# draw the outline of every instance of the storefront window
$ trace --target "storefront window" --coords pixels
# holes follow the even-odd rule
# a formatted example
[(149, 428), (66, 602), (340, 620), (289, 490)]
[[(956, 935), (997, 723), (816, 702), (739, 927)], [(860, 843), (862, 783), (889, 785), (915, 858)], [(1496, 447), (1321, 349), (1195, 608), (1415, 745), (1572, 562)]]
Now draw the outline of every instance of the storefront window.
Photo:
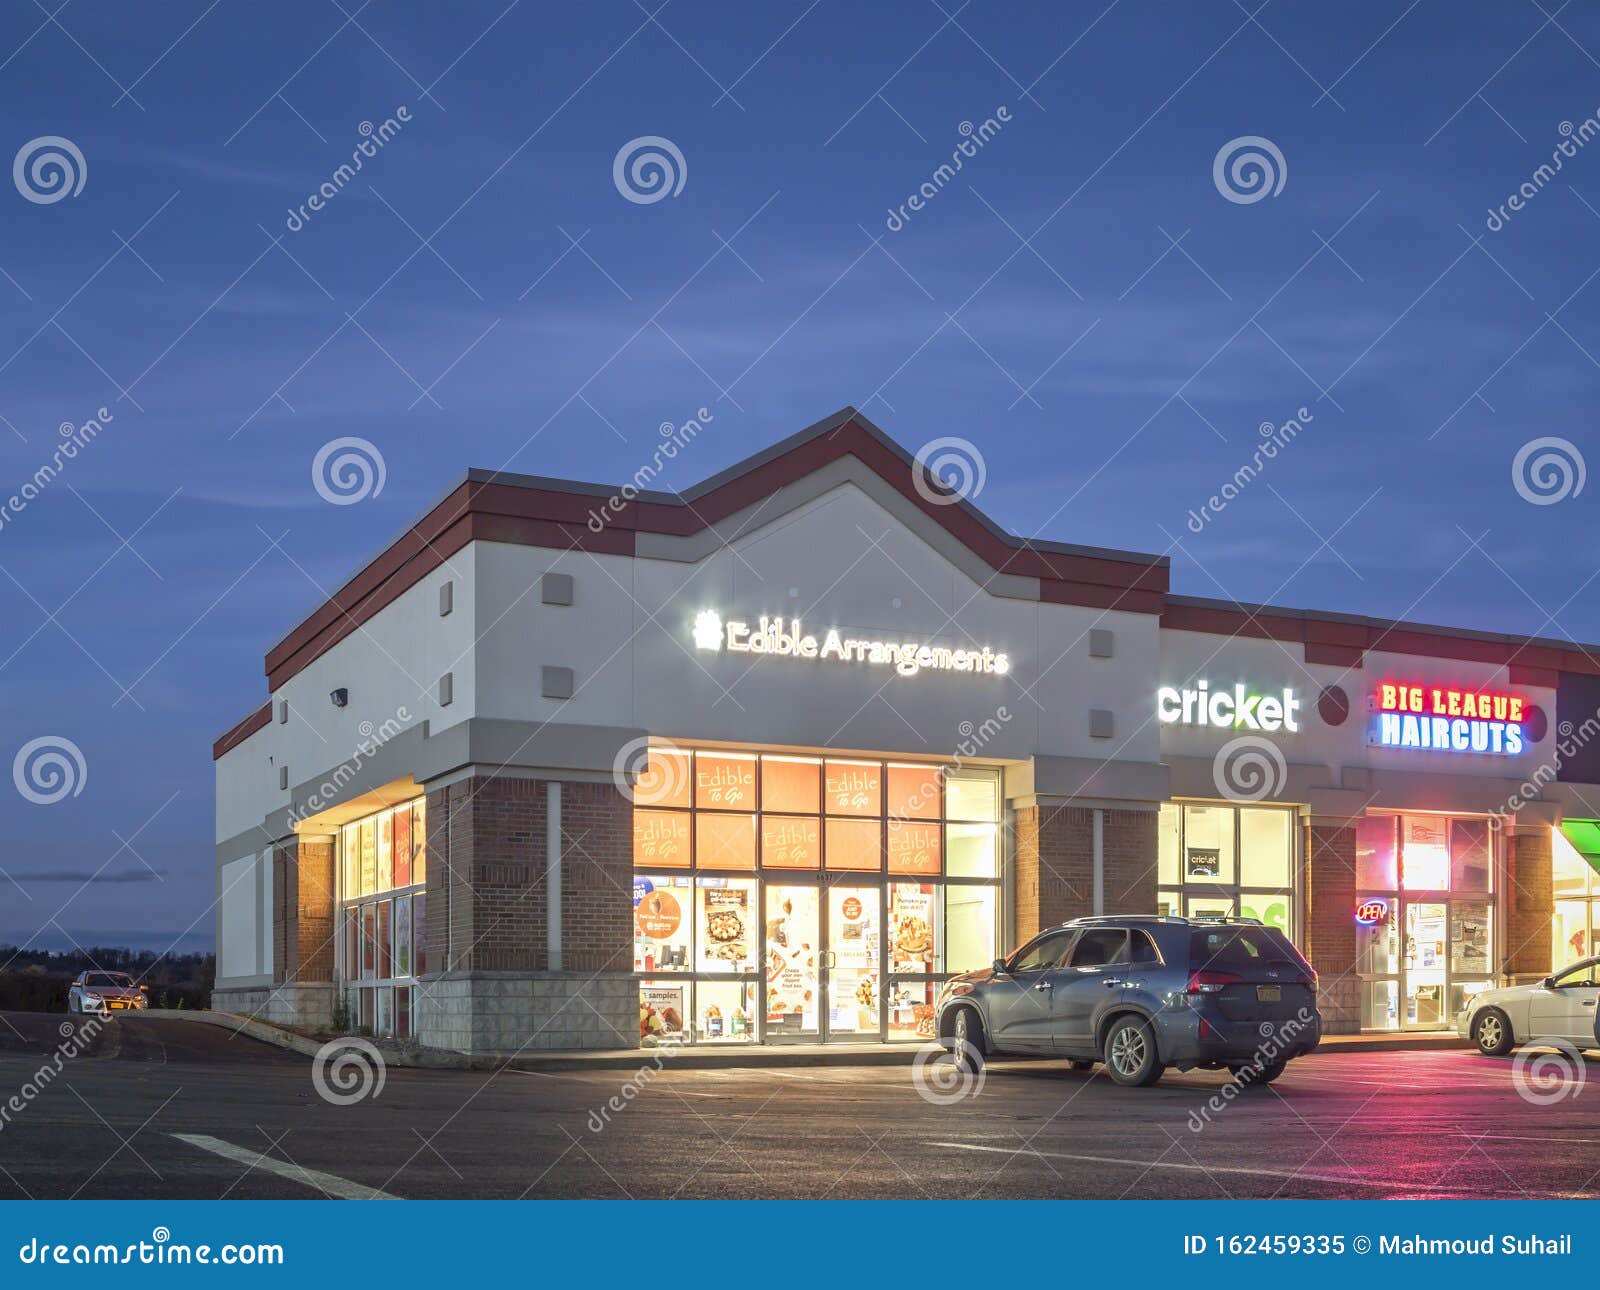
[(1553, 831), (1553, 887), (1555, 899), (1552, 969), (1557, 971), (1574, 962), (1600, 953), (1600, 824), (1592, 821), (1567, 821)]
[(1183, 879), (1185, 883), (1233, 884), (1235, 871), (1235, 824), (1237, 812), (1231, 807), (1189, 805), (1184, 807)]
[(1369, 891), (1396, 891), (1399, 885), (1398, 854), (1396, 843), (1396, 817), (1389, 815), (1369, 815), (1358, 820), (1356, 830), (1356, 876), (1358, 889)]
[(641, 1039), (649, 1044), (675, 1036), (705, 1043), (878, 1038), (927, 1030), (939, 979), (992, 962), (1000, 920), (1000, 781), (995, 771), (853, 757), (816, 757), (721, 750), (652, 752), (633, 810), (635, 969), (641, 976)]
[(695, 886), (696, 918), (697, 970), (704, 973), (749, 973), (755, 970), (757, 958), (757, 926), (756, 881), (752, 879), (699, 877)]
[(1158, 827), (1158, 912), (1192, 917), (1235, 916), (1255, 918), (1294, 937), (1296, 921), (1295, 813), (1292, 808), (1173, 803), (1162, 805)]
[(344, 1001), (354, 1024), (381, 1036), (408, 1037), (412, 1032), (415, 996), (411, 985), (426, 971), (426, 813), (425, 798), (420, 797), (341, 827), (338, 837), (341, 916), (336, 923), (337, 940), (335, 962), (340, 966)]
[(1401, 870), (1404, 888), (1409, 891), (1441, 891), (1449, 889), (1450, 865), (1447, 841), (1449, 821), (1439, 817), (1423, 816), (1401, 816), (1400, 821), (1402, 844)]
[(1357, 971), (1363, 976), (1361, 1025), (1367, 1029), (1443, 1029), (1452, 1024), (1465, 999), (1490, 985), (1494, 968), (1495, 908), (1493, 882), (1496, 835), (1483, 818), (1376, 814), (1361, 819), (1356, 830), (1357, 922)]
[(647, 974), (664, 971), (690, 971), (691, 924), (689, 920), (690, 880), (687, 876), (657, 874), (636, 876), (634, 881), (635, 971)]
[(950, 876), (993, 879), (998, 877), (999, 848), (997, 824), (950, 823), (945, 825), (946, 871)]

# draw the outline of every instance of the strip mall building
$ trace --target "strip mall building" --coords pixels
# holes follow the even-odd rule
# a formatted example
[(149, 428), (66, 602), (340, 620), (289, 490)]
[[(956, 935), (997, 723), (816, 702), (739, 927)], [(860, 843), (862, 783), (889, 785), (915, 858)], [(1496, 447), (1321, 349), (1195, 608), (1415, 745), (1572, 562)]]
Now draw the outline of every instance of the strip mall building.
[(1600, 663), (1570, 643), (1174, 596), (1164, 557), (1018, 539), (932, 483), (905, 451), (848, 408), (680, 496), (475, 471), (265, 655), (270, 700), (216, 741), (218, 1007), (308, 1026), (349, 1025), (467, 1052), (627, 1046), (668, 1035), (721, 1044), (925, 1039), (939, 981), (987, 963), (1048, 925), (1096, 911), (1245, 914), (1286, 929), (1317, 967), (1328, 1031), (1443, 1029), (1475, 990), (1538, 977), (1596, 949), (1600, 909)]

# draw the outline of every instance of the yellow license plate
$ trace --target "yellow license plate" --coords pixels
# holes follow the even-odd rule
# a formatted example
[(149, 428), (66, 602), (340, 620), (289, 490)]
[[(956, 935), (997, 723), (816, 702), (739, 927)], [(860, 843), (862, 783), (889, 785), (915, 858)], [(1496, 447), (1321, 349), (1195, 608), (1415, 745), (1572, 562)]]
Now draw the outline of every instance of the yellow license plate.
[(1257, 993), (1258, 1001), (1266, 1003), (1281, 1001), (1281, 987), (1275, 986), (1257, 986)]

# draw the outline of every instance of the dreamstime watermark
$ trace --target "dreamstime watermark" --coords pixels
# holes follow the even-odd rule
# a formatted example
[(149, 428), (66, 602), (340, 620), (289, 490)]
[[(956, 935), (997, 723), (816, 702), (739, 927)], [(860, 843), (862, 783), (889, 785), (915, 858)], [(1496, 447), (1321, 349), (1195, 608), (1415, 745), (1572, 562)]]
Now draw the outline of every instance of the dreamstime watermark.
[(31, 203), (42, 205), (53, 204), (69, 196), (75, 197), (83, 191), (87, 178), (87, 164), (83, 154), (74, 142), (62, 136), (47, 135), (37, 137), (23, 144), (15, 155), (13, 166), (14, 185), (21, 196)]
[(337, 1106), (353, 1105), (370, 1097), (375, 1099), (381, 1095), (386, 1081), (386, 1062), (375, 1045), (363, 1038), (341, 1037), (322, 1045), (314, 1056), (312, 1071), (312, 1081), (317, 1093), (324, 1101)]
[(105, 1241), (92, 1245), (81, 1242), (67, 1244), (33, 1237), (18, 1249), (18, 1261), (25, 1265), (58, 1266), (123, 1266), (144, 1265), (167, 1266), (222, 1266), (283, 1265), (286, 1258), (282, 1244), (247, 1244), (227, 1243), (217, 1247), (172, 1242), (170, 1229), (161, 1224), (152, 1230), (150, 1239), (124, 1245)]
[(412, 719), (408, 709), (403, 705), (397, 708), (395, 714), (376, 726), (370, 721), (362, 721), (358, 727), (358, 742), (352, 755), (339, 764), (304, 801), (289, 810), (291, 827), (300, 823), (340, 800), (346, 787), (353, 781), (359, 771), (388, 741), (408, 728)]
[(625, 798), (637, 806), (647, 807), (677, 802), (688, 786), (688, 753), (669, 742), (640, 737), (624, 743), (614, 758), (612, 770), (614, 783)]
[(591, 532), (600, 533), (614, 516), (621, 514), (625, 507), (656, 480), (664, 468), (664, 463), (674, 460), (680, 452), (689, 446), (706, 426), (714, 420), (714, 416), (706, 407), (700, 407), (693, 417), (678, 425), (666, 420), (657, 428), (662, 441), (657, 444), (650, 461), (634, 472), (632, 478), (598, 508), (590, 508), (586, 523)]
[(1552, 505), (1581, 494), (1586, 480), (1586, 462), (1580, 449), (1570, 440), (1552, 435), (1528, 440), (1515, 455), (1510, 469), (1514, 489), (1522, 499), (1536, 506)]
[(87, 781), (87, 764), (83, 753), (76, 743), (64, 736), (48, 735), (31, 739), (19, 749), (13, 760), (13, 779), (16, 789), (23, 798), (36, 805), (52, 805), (82, 793)]
[(687, 178), (687, 162), (681, 150), (670, 140), (660, 136), (646, 135), (629, 140), (617, 152), (613, 161), (613, 183), (620, 195), (633, 204), (647, 205), (656, 203), (669, 196), (675, 197), (683, 191)]
[(934, 439), (923, 445), (914, 458), (912, 481), (917, 494), (930, 504), (943, 506), (974, 498), (983, 490), (987, 476), (985, 459), (975, 444), (963, 438), (948, 436)]
[(1578, 1095), (1586, 1085), (1587, 1067), (1582, 1051), (1574, 1044), (1562, 1038), (1535, 1038), (1517, 1052), (1513, 1060), (1512, 1079), (1519, 1097), (1535, 1106), (1553, 1105)]
[(1559, 722), (1556, 729), (1557, 738), (1552, 753), (1521, 782), (1497, 811), (1492, 813), (1491, 820), (1503, 822), (1524, 806), (1541, 798), (1543, 788), (1558, 779), (1561, 768), (1600, 734), (1600, 709), (1575, 725), (1570, 719)]
[(927, 806), (940, 804), (943, 786), (950, 775), (958, 771), (972, 758), (978, 755), (1013, 718), (1006, 705), (999, 705), (991, 716), (976, 724), (969, 720), (962, 720), (956, 728), (960, 738), (955, 747), (953, 758), (937, 765), (929, 764), (927, 777), (907, 797), (903, 809), (907, 818), (891, 818), (887, 827), (891, 835), (917, 822)]
[(1498, 208), (1490, 207), (1485, 223), (1488, 231), (1496, 233), (1505, 228), (1513, 215), (1523, 210), (1563, 168), (1564, 160), (1574, 158), (1581, 148), (1600, 133), (1600, 111), (1584, 120), (1576, 127), (1569, 121), (1562, 121), (1557, 129), (1562, 139), (1552, 152), (1550, 161), (1537, 167)]
[(386, 481), (386, 462), (379, 448), (369, 440), (352, 435), (334, 439), (323, 445), (315, 455), (311, 467), (311, 478), (317, 494), (330, 504), (342, 506), (357, 503), (380, 494)]
[(1246, 735), (1229, 741), (1218, 750), (1213, 759), (1213, 782), (1222, 796), (1235, 803), (1251, 803), (1277, 797), (1286, 785), (1288, 770), (1285, 756), (1275, 743), (1260, 736)]
[(952, 152), (950, 161), (940, 164), (898, 208), (889, 208), (885, 224), (889, 232), (897, 232), (904, 228), (913, 214), (920, 212), (949, 184), (962, 169), (965, 161), (974, 157), (1013, 119), (1008, 105), (1000, 105), (992, 115), (975, 127), (971, 121), (962, 121), (958, 129), (961, 141)]
[(67, 1063), (84, 1052), (106, 1022), (104, 1017), (90, 1017), (81, 1023), (62, 1022), (57, 1031), (63, 1040), (47, 1060), (12, 1094), (0, 1105), (0, 1131), (2, 1131), (62, 1074)]
[(1276, 197), (1285, 187), (1287, 175), (1287, 162), (1282, 152), (1273, 141), (1261, 136), (1240, 136), (1226, 142), (1216, 153), (1213, 163), (1213, 182), (1220, 195), (1233, 204), (1253, 204), (1267, 197)]
[(71, 421), (62, 422), (58, 428), (60, 440), (49, 457), (17, 491), (0, 502), (0, 531), (15, 517), (20, 515), (63, 471), (67, 462), (72, 461), (97, 438), (106, 425), (115, 419), (109, 408), (99, 407), (95, 416), (75, 426)]
[(970, 1041), (953, 1039), (928, 1045), (917, 1052), (912, 1065), (912, 1083), (919, 1096), (932, 1105), (950, 1105), (980, 1094), (986, 1082), (986, 1066), (981, 1052)]
[(610, 1123), (612, 1118), (628, 1108), (635, 1099), (647, 1090), (654, 1078), (662, 1072), (670, 1058), (677, 1054), (688, 1042), (687, 1033), (679, 1032), (667, 1035), (656, 1041), (652, 1049), (653, 1057), (638, 1069), (605, 1103), (589, 1112), (586, 1123), (591, 1133), (600, 1134)]
[(1316, 1016), (1310, 1009), (1300, 1008), (1294, 1017), (1280, 1024), (1263, 1023), (1262, 1041), (1227, 1083), (1198, 1110), (1190, 1112), (1188, 1126), (1191, 1133), (1199, 1134), (1247, 1088), (1259, 1081), (1265, 1069), (1275, 1065), (1295, 1044), (1301, 1034), (1315, 1024)]
[(408, 106), (400, 105), (392, 116), (375, 127), (371, 121), (361, 121), (357, 131), (362, 137), (352, 152), (350, 161), (339, 165), (325, 181), (297, 208), (289, 207), (286, 228), (295, 234), (305, 227), (312, 215), (321, 211), (346, 187), (363, 168), (365, 161), (371, 159), (413, 119)]
[(1186, 525), (1194, 534), (1200, 534), (1213, 517), (1218, 516), (1262, 473), (1266, 465), (1289, 447), (1299, 435), (1315, 418), (1309, 408), (1302, 406), (1296, 410), (1295, 416), (1278, 425), (1266, 420), (1257, 428), (1261, 439), (1248, 460), (1239, 466), (1228, 481), (1197, 510), (1191, 509), (1186, 519)]

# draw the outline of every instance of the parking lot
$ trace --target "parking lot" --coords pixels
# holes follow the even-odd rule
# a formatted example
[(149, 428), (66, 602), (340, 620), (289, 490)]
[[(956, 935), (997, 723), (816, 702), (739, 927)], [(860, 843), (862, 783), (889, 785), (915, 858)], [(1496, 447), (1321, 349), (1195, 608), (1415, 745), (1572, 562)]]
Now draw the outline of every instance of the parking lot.
[(0, 1197), (279, 1198), (395, 1196), (401, 1198), (531, 1197), (1354, 1198), (1600, 1196), (1600, 1063), (1566, 1067), (1533, 1091), (1511, 1058), (1489, 1060), (1469, 1051), (1321, 1053), (1296, 1062), (1274, 1086), (1230, 1096), (1220, 1073), (1169, 1074), (1153, 1089), (1129, 1090), (1056, 1062), (997, 1062), (964, 1086), (948, 1068), (870, 1067), (692, 1070), (640, 1061), (640, 1071), (476, 1072), (389, 1068), (380, 1093), (349, 1105), (331, 1105), (312, 1082), (312, 1061), (206, 1025), (140, 1017), (116, 1018), (87, 1050), (41, 1081), (61, 1041), (62, 1016), (0, 1013), (0, 1106), (17, 1097), (0, 1120)]

